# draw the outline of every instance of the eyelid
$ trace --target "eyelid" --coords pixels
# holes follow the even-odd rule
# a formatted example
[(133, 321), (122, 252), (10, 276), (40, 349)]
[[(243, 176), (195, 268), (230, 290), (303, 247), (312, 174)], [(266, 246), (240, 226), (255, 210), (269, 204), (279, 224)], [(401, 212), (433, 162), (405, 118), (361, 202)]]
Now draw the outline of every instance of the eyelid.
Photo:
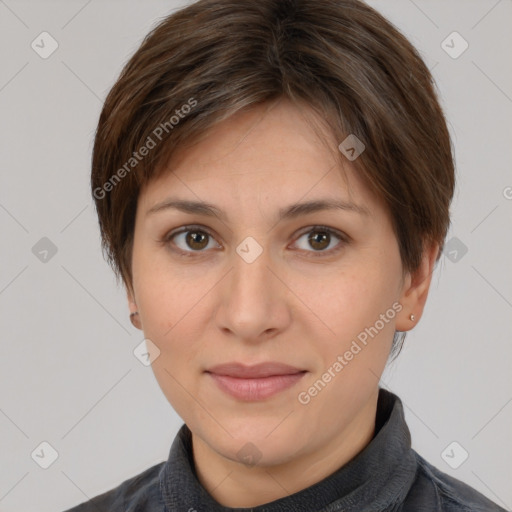
[(351, 240), (349, 236), (343, 232), (335, 228), (320, 224), (314, 224), (304, 228), (300, 230), (300, 232), (297, 236), (298, 239), (305, 234), (314, 231), (324, 231), (335, 235), (341, 239), (348, 241)]

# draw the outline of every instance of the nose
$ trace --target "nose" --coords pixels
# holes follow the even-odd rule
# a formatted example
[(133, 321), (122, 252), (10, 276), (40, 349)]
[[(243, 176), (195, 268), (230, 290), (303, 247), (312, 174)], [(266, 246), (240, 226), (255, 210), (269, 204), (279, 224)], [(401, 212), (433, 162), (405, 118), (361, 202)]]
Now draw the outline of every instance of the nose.
[(220, 329), (235, 339), (249, 343), (258, 343), (275, 336), (286, 328), (292, 318), (288, 302), (291, 293), (285, 284), (282, 267), (273, 260), (270, 251), (253, 239), (245, 240), (237, 248), (231, 256), (232, 266), (228, 275), (222, 280), (216, 312), (216, 322)]

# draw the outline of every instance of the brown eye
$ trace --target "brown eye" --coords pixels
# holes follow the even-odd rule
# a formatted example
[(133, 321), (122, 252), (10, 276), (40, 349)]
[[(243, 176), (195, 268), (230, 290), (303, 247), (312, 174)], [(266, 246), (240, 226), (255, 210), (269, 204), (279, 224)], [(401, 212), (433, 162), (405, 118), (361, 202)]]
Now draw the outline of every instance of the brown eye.
[[(317, 226), (302, 234), (298, 239), (295, 244), (302, 250), (312, 256), (317, 256), (330, 255), (342, 249), (350, 240), (348, 236), (342, 233), (326, 227), (321, 226)], [(336, 238), (339, 242), (336, 244)]]
[(195, 252), (206, 252), (206, 249), (213, 248), (213, 247), (220, 248), (219, 244), (213, 243), (216, 241), (211, 234), (204, 229), (192, 226), (187, 226), (178, 231), (171, 233), (165, 237), (164, 241), (166, 245), (175, 246), (178, 248), (170, 247), (178, 252), (191, 254)]
[(186, 244), (191, 248), (195, 250), (199, 250), (203, 249), (207, 246), (208, 238), (208, 234), (200, 231), (188, 231), (185, 239)]
[(330, 240), (330, 234), (326, 232), (318, 231), (314, 231), (309, 234), (308, 239), (308, 243), (316, 250), (322, 250), (329, 246)]

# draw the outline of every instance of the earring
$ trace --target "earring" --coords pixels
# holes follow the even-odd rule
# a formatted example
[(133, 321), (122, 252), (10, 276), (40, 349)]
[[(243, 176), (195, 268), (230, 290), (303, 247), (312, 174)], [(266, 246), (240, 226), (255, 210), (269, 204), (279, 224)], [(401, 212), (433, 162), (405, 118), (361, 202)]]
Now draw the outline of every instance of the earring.
[(415, 315), (413, 314), (410, 315), (410, 320), (413, 321), (415, 321)]
[(134, 327), (138, 327), (135, 323), (134, 317), (138, 315), (139, 314), (137, 311), (135, 312), (130, 313), (130, 320), (132, 324)]

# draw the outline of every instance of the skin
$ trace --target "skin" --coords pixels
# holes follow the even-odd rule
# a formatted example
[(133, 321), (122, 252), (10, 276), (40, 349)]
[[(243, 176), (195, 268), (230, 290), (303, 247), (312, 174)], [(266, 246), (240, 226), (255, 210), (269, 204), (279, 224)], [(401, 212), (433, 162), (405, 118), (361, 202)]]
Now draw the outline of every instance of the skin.
[[(419, 270), (404, 275), (397, 241), (386, 206), (365, 188), (345, 158), (345, 179), (333, 154), (318, 138), (304, 114), (314, 116), (313, 112), (284, 100), (236, 114), (218, 125), (194, 146), (174, 154), (164, 175), (150, 182), (139, 194), (132, 256), (133, 286), (126, 286), (130, 310), (140, 312), (136, 324), (161, 352), (151, 365), (165, 397), (192, 431), (194, 461), (199, 480), (217, 502), (228, 507), (253, 507), (287, 496), (317, 483), (356, 456), (373, 439), (379, 379), (385, 367), (395, 330), (406, 331), (414, 327), (421, 316), (427, 296), (438, 248), (435, 244), (426, 250)], [(224, 394), (204, 371), (211, 366), (232, 361), (254, 364), (265, 361), (280, 361), (308, 371), (297, 385), (262, 401), (241, 401)], [(297, 398), (325, 373), (365, 327), (372, 326), (396, 302), (403, 307), (316, 396), (304, 405)], [(341, 209), (320, 211), (278, 222), (277, 211), (293, 203), (323, 198), (344, 199), (368, 209), (366, 214)], [(147, 210), (170, 197), (212, 203), (225, 212), (226, 219), (166, 209), (150, 214)], [(262, 254), (249, 264), (235, 250), (248, 235), (254, 238), (263, 249)], [(255, 465), (245, 464), (236, 453), (249, 442), (259, 457)], [(347, 243), (333, 234), (323, 242), (316, 225), (327, 226), (350, 237)], [(201, 226), (163, 241), (171, 231), (190, 224)], [(211, 232), (204, 240), (191, 238), (199, 228)], [(335, 150), (338, 144), (326, 130), (325, 135)], [(320, 239), (316, 245), (308, 242), (308, 233)]]

